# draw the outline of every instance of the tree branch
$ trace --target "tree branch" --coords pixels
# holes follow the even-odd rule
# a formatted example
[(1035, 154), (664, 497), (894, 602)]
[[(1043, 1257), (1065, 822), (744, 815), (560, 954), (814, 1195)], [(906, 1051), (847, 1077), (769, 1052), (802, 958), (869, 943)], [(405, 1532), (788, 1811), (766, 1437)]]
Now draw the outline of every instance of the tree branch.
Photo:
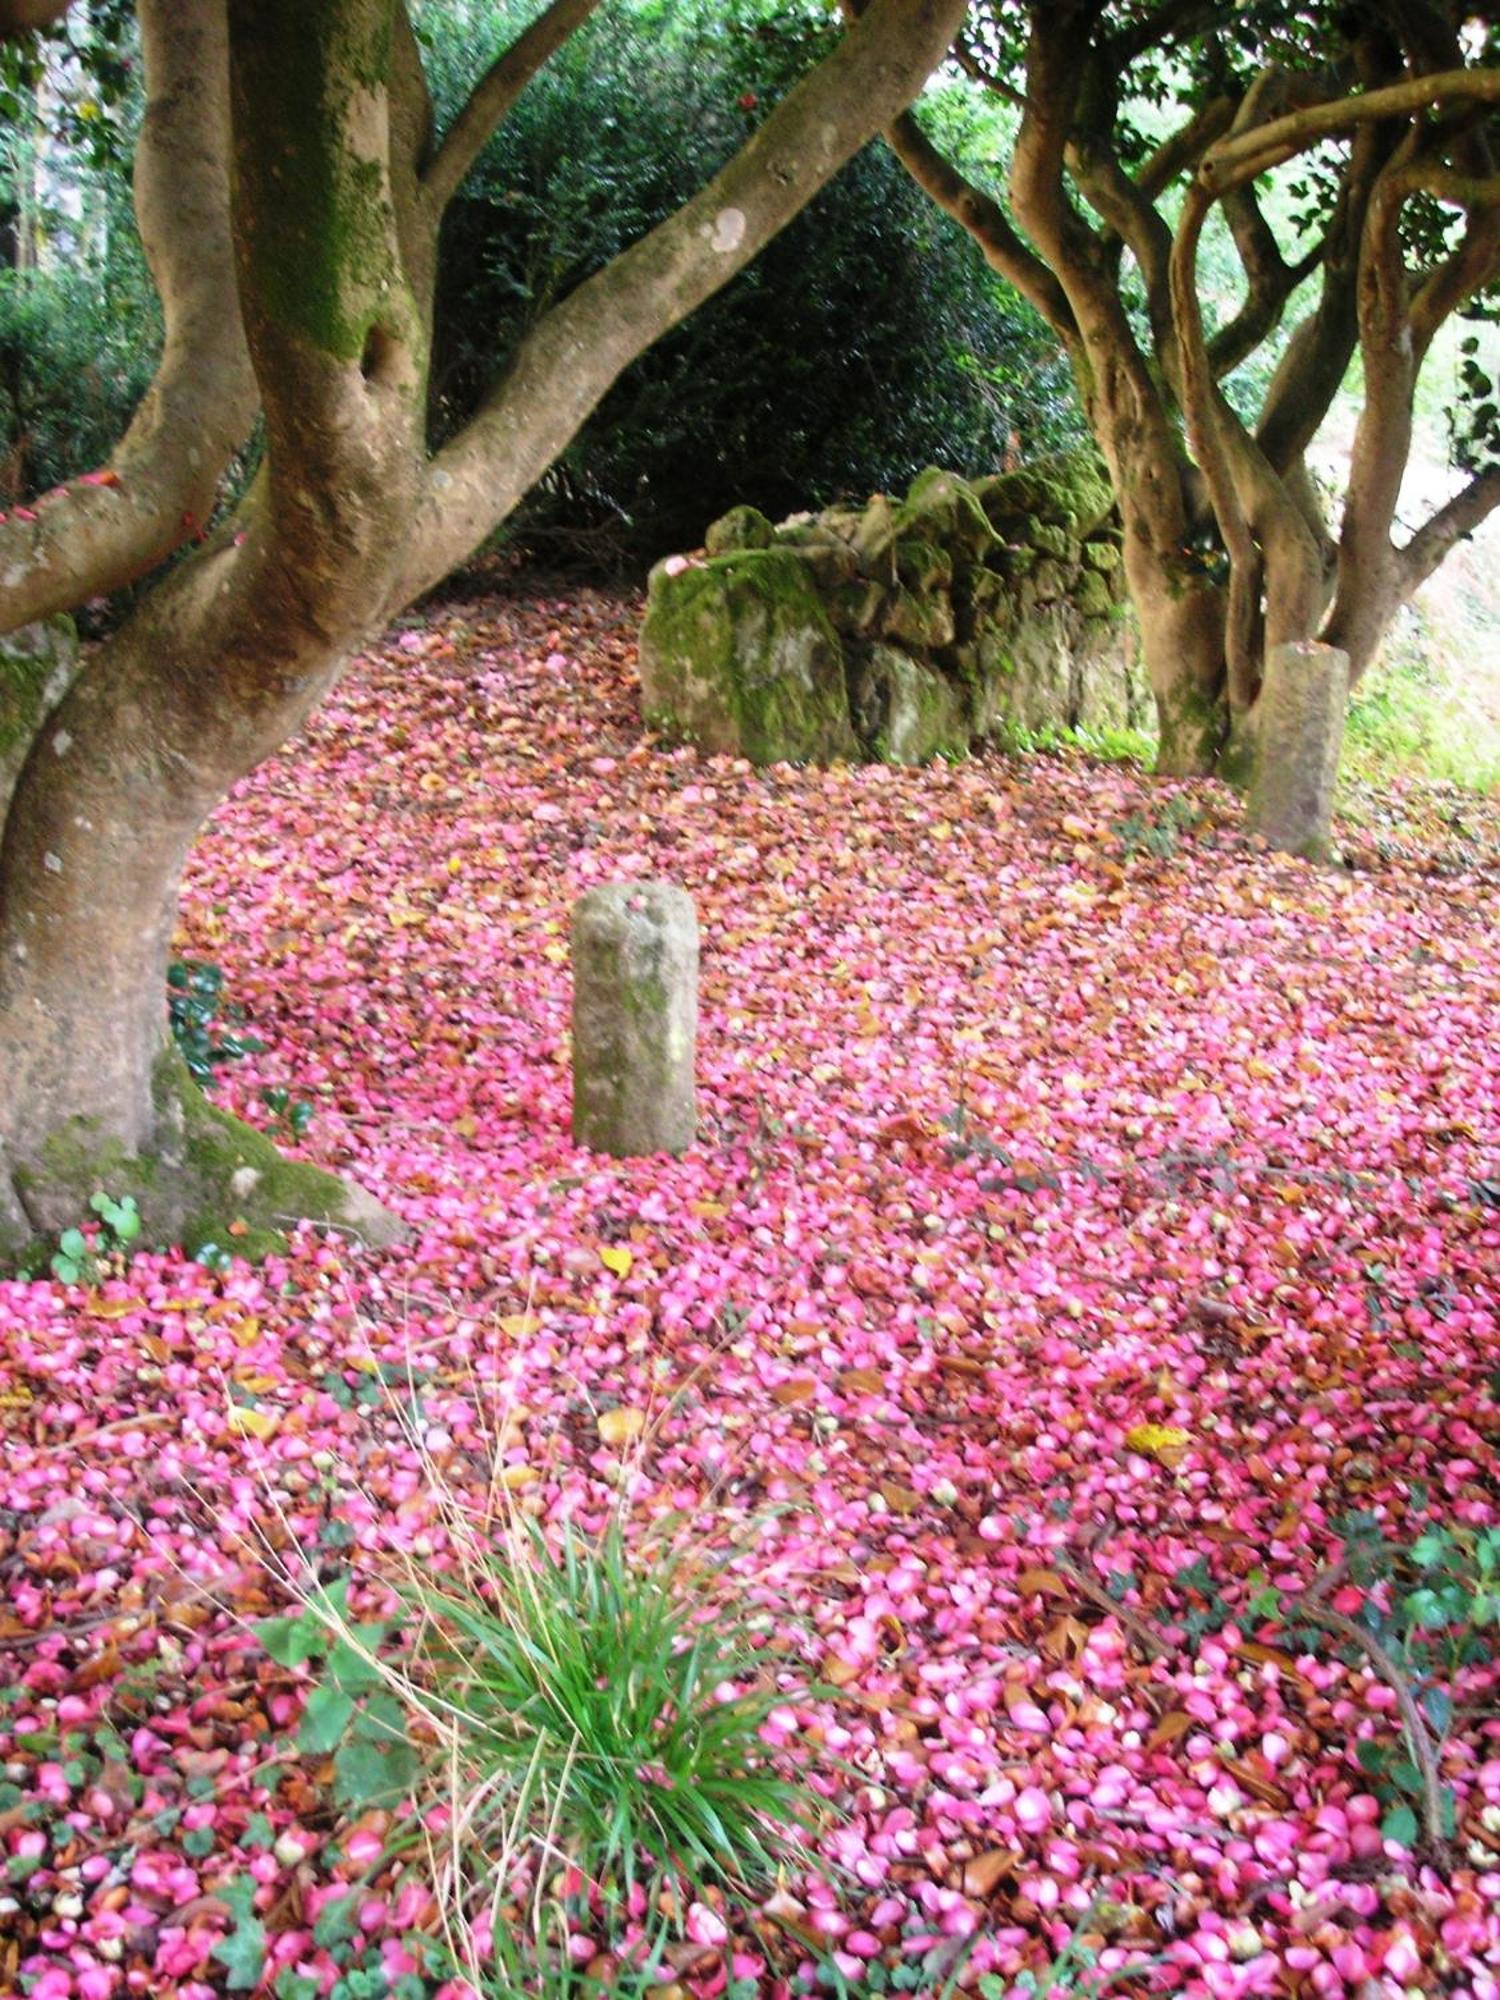
[(487, 69), (441, 141), (422, 181), (428, 200), (439, 213), (446, 207), (531, 78), (595, 11), (600, 0), (554, 0)]
[(1453, 103), (1500, 104), (1500, 70), (1458, 69), (1411, 78), (1402, 82), (1302, 108), (1219, 141), (1205, 154), (1198, 173), (1211, 192), (1222, 194), (1231, 185), (1280, 165), (1324, 139), (1345, 132), (1357, 124), (1402, 117), (1436, 106)]
[(558, 454), (621, 371), (642, 351), (746, 265), (870, 136), (890, 124), (941, 60), (963, 20), (967, 0), (874, 0), (833, 51), (781, 102), (738, 155), (692, 200), (574, 291), (533, 329), (470, 424), (436, 457), (391, 602), (403, 602), (448, 573), (503, 518)]
[(942, 210), (969, 232), (993, 270), (1013, 284), (1036, 308), (1060, 338), (1068, 338), (1076, 329), (1073, 313), (1057, 280), (1017, 233), (999, 203), (968, 180), (952, 162), (926, 137), (913, 112), (905, 111), (888, 127), (884, 136), (891, 149), (914, 180)]
[(163, 309), (166, 336), (156, 376), (103, 476), (73, 482), (0, 526), (0, 630), (8, 630), (123, 586), (203, 528), (229, 457), (248, 435), (257, 402), (238, 311), (229, 224), (227, 66), (222, 0), (141, 0), (139, 14), (148, 100), (135, 159), (135, 198), (140, 236)]
[(1404, 596), (1408, 597), (1435, 571), (1457, 543), (1469, 537), (1500, 504), (1500, 468), (1491, 467), (1475, 475), (1460, 493), (1435, 512), (1398, 553), (1397, 559)]
[(1231, 708), (1243, 711), (1251, 706), (1258, 676), (1259, 559), (1247, 514), (1240, 500), (1219, 422), (1220, 397), (1209, 357), (1196, 281), (1197, 246), (1213, 201), (1200, 176), (1188, 189), (1170, 258), (1170, 282), (1179, 358), (1181, 399), (1190, 448), (1207, 484), (1210, 500), (1230, 564), (1229, 602), (1226, 623), (1226, 662)]
[(1227, 96), (1219, 96), (1206, 105), (1185, 125), (1160, 145), (1136, 176), (1136, 185), (1146, 200), (1155, 201), (1183, 171), (1196, 165), (1203, 153), (1231, 127), (1235, 113), (1235, 102)]

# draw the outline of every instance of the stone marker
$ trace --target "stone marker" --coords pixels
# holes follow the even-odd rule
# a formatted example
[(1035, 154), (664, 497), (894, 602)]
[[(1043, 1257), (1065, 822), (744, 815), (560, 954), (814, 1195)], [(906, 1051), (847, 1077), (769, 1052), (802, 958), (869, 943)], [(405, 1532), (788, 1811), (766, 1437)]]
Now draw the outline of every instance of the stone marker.
[(1348, 657), (1342, 650), (1313, 642), (1285, 643), (1270, 649), (1258, 709), (1253, 770), (1247, 804), (1246, 824), (1280, 851), (1315, 859), (1323, 858), (1329, 850), (1332, 803), (1342, 744), (1348, 689)]
[(572, 1021), (573, 1135), (576, 1144), (616, 1157), (682, 1152), (693, 1142), (696, 1126), (694, 1073), (697, 1021), (698, 927), (692, 898), (676, 885), (652, 881), (609, 884), (587, 892), (575, 906), (572, 929), (574, 992)]

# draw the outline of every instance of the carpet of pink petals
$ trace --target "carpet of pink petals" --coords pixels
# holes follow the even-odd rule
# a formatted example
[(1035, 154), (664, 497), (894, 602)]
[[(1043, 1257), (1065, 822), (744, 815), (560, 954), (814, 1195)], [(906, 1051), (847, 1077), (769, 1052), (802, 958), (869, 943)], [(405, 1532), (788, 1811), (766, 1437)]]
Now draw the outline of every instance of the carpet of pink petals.
[[(853, 1994), (974, 1934), (961, 1983), (1039, 1971), (1084, 1921), (1108, 1967), (1156, 1961), (1112, 1990), (1212, 1995), (1500, 1996), (1500, 1672), (1463, 1668), (1440, 1758), (1457, 1832), (1441, 1853), (1390, 1842), (1358, 1745), (1397, 1740), (1396, 1696), (1365, 1659), (1297, 1651), (1249, 1603), (1268, 1584), (1292, 1598), (1341, 1557), (1340, 1521), (1363, 1512), (1408, 1542), (1424, 1520), (1499, 1520), (1500, 1214), (1485, 1198), (1500, 1134), (1500, 950), (1492, 869), (1432, 870), (1408, 852), (1326, 872), (1257, 851), (1226, 793), (1197, 787), (1203, 818), (1154, 858), (1120, 828), (1153, 824), (1165, 793), (1124, 769), (992, 757), (922, 771), (750, 769), (643, 739), (632, 675), (631, 606), (584, 594), (437, 609), (358, 665), (300, 742), (236, 791), (192, 858), (180, 948), (219, 963), (265, 1049), (223, 1073), (219, 1100), (269, 1125), (261, 1088), (284, 1084), (317, 1112), (300, 1150), (375, 1189), (412, 1227), (405, 1248), (360, 1255), (308, 1232), (261, 1270), (145, 1255), (95, 1288), (0, 1285), (0, 1985), (46, 2000), (221, 1994), (226, 1878), (250, 1874), (270, 1940), (264, 1991), (286, 1967), (335, 1979), (311, 1932), (320, 1907), (363, 1882), (360, 1928), (393, 1977), (431, 1912), (374, 1867), (384, 1823), (340, 1823), (317, 1763), (290, 1753), (304, 1678), (269, 1661), (249, 1627), (287, 1601), (264, 1559), (265, 1535), (371, 1572), (400, 1550), (441, 1565), (444, 1543), (417, 1444), (367, 1384), (372, 1357), (420, 1373), (425, 1450), (456, 1486), (481, 1477), (502, 1408), (513, 1492), (544, 1518), (602, 1522), (626, 1481), (634, 1513), (688, 1512), (706, 1550), (729, 1544), (785, 1696), (769, 1735), (837, 1801), (813, 1871), (786, 1880), (769, 1913), (699, 1906), (677, 1990), (803, 1992), (817, 1939)], [(702, 921), (701, 1139), (684, 1158), (611, 1162), (569, 1141), (568, 912), (590, 884), (650, 875), (686, 885)], [(598, 1419), (616, 1407), (647, 1416), (626, 1468)], [(133, 1768), (56, 1748), (105, 1729)], [(1184, 1440), (1142, 1450), (1141, 1425)]]

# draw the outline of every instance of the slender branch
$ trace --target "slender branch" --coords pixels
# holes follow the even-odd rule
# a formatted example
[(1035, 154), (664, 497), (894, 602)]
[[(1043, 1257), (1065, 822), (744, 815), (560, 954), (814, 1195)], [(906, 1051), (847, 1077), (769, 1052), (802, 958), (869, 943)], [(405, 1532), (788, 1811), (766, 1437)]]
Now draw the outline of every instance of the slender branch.
[(1295, 1616), (1298, 1611), (1359, 1650), (1393, 1691), (1402, 1720), (1407, 1744), (1421, 1777), (1424, 1837), (1429, 1845), (1439, 1849), (1444, 1842), (1443, 1786), (1431, 1735), (1412, 1690), (1409, 1678), (1379, 1640), (1368, 1630), (1309, 1594), (1288, 1603), (1287, 1616)]
[(1181, 400), (1190, 447), (1208, 486), (1209, 496), (1230, 563), (1229, 607), (1226, 623), (1226, 658), (1231, 706), (1243, 710), (1251, 704), (1257, 674), (1256, 619), (1259, 597), (1259, 560), (1249, 522), (1234, 481), (1218, 418), (1219, 395), (1208, 351), (1196, 281), (1197, 244), (1214, 199), (1200, 178), (1189, 186), (1170, 260), (1171, 295), (1179, 356)]
[(1235, 102), (1227, 96), (1219, 96), (1206, 105), (1175, 134), (1168, 138), (1144, 164), (1136, 176), (1137, 188), (1147, 200), (1156, 200), (1184, 170), (1197, 164), (1203, 153), (1231, 127), (1235, 113)]
[(147, 106), (135, 159), (135, 198), (140, 235), (163, 309), (166, 336), (155, 379), (103, 474), (64, 487), (0, 526), (0, 630), (7, 630), (119, 588), (203, 529), (227, 462), (249, 432), (257, 400), (240, 323), (228, 212), (228, 121), (226, 47), (221, 5), (215, 0), (140, 0), (139, 17), (147, 84)]
[(1432, 574), (1458, 542), (1471, 535), (1500, 504), (1500, 468), (1491, 467), (1475, 475), (1461, 491), (1433, 514), (1397, 554), (1404, 594), (1409, 596)]
[(1000, 204), (968, 179), (926, 136), (913, 113), (907, 110), (893, 122), (884, 135), (889, 146), (916, 183), (975, 240), (991, 267), (1023, 293), (1060, 337), (1067, 338), (1077, 329), (1073, 314), (1059, 282), (1014, 229)]
[(1402, 117), (1436, 106), (1454, 103), (1500, 104), (1500, 70), (1458, 69), (1411, 78), (1402, 82), (1302, 108), (1219, 141), (1206, 154), (1199, 168), (1200, 179), (1214, 192), (1221, 193), (1241, 179), (1257, 175), (1302, 153), (1325, 138), (1341, 134), (1357, 124)]
[(951, 51), (954, 60), (969, 78), (1013, 108), (1025, 110), (1026, 100), (1024, 95), (986, 69), (965, 38), (960, 37)]
[(1053, 1555), (1053, 1567), (1087, 1598), (1110, 1616), (1114, 1617), (1147, 1657), (1152, 1659), (1166, 1657), (1172, 1650), (1170, 1644), (1143, 1618), (1122, 1604), (1079, 1563), (1066, 1553), (1058, 1552)]
[(1146, 289), (1148, 317), (1158, 358), (1169, 364), (1174, 347), (1169, 272), (1172, 238), (1170, 229), (1153, 204), (1107, 149), (1082, 141), (1068, 148), (1068, 166), (1081, 192), (1110, 229), (1115, 232), (1134, 257)]
[(440, 213), (448, 204), (531, 78), (594, 12), (600, 0), (555, 0), (498, 56), (483, 75), (441, 141), (423, 179), (426, 196)]

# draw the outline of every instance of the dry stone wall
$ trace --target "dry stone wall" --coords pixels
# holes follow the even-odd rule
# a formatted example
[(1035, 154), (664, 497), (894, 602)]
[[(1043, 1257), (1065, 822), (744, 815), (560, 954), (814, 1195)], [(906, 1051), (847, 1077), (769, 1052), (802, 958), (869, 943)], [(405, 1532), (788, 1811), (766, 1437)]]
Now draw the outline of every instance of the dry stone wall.
[(1059, 457), (974, 482), (935, 468), (921, 474), (903, 499), (878, 494), (862, 509), (836, 507), (774, 525), (754, 508), (740, 506), (711, 525), (702, 557), (669, 557), (653, 570), (639, 660), (647, 723), (671, 738), (761, 763), (862, 758), (908, 765), (963, 752), (1010, 724), (1033, 732), (1049, 726), (1146, 726), (1150, 703), (1125, 607), (1119, 530), (1103, 468), (1087, 457)]

